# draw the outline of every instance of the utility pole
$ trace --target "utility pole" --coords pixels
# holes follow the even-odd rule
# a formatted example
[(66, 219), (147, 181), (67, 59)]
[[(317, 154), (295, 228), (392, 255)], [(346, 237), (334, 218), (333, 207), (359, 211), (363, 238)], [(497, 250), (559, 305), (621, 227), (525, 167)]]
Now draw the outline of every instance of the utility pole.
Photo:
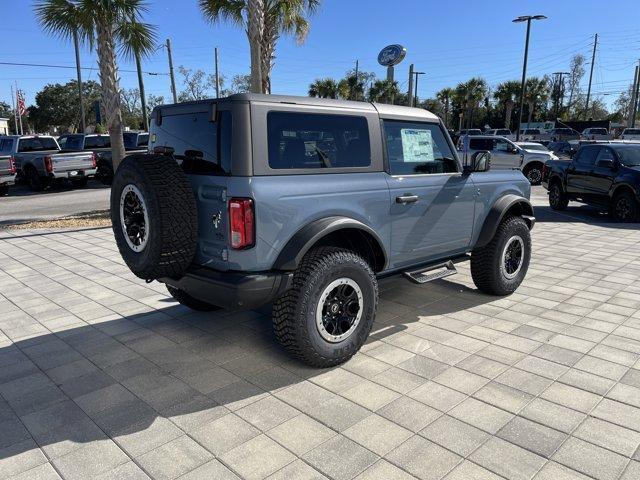
[(409, 69), (408, 92), (408, 100), (407, 105), (411, 107), (413, 106), (414, 102), (414, 68), (414, 64), (410, 64)]
[(172, 56), (171, 43), (169, 37), (166, 41), (166, 46), (168, 55), (169, 69), (171, 84), (171, 89), (174, 103), (178, 103), (176, 89), (174, 72)]
[(83, 94), (83, 86), (82, 82), (80, 60), (78, 35), (76, 29), (73, 32), (73, 38), (75, 53), (77, 75), (78, 91), (79, 103), (80, 125), (81, 133), (85, 133), (86, 128), (85, 117)]
[(214, 49), (215, 76), (215, 84), (216, 98), (219, 98), (220, 92), (220, 81), (219, 77), (218, 60), (218, 49), (216, 46)]
[(557, 80), (556, 81), (556, 85), (554, 89), (555, 91), (555, 117), (558, 118), (561, 112), (563, 104), (564, 96), (564, 91), (563, 76), (571, 74), (568, 72), (554, 72), (553, 75), (555, 75)]
[(585, 109), (585, 120), (588, 119), (588, 113), (589, 105), (591, 90), (593, 73), (595, 60), (596, 51), (598, 39), (598, 34), (596, 33), (594, 38), (594, 42), (590, 70), (588, 89), (586, 100)]
[(636, 66), (635, 69), (634, 85), (631, 103), (630, 108), (630, 119), (628, 123), (628, 127), (635, 128), (635, 121), (637, 110), (638, 99), (640, 91), (640, 66)]
[(358, 101), (358, 96), (359, 76), (359, 62), (360, 61), (356, 60), (355, 67), (355, 79), (354, 96), (354, 100)]
[(147, 108), (146, 98), (144, 85), (143, 76), (141, 65), (141, 59), (139, 53), (135, 51), (135, 60), (136, 64), (139, 87), (139, 91), (141, 100), (141, 104), (143, 121), (144, 128), (147, 132), (149, 130), (149, 126)]
[(520, 137), (520, 133), (524, 104), (525, 90), (526, 72), (527, 64), (531, 22), (533, 20), (542, 20), (548, 18), (543, 15), (530, 16), (520, 16), (513, 20), (514, 23), (527, 22), (525, 46), (522, 75), (520, 105), (518, 113), (518, 128), (516, 132), (516, 141), (519, 141)]

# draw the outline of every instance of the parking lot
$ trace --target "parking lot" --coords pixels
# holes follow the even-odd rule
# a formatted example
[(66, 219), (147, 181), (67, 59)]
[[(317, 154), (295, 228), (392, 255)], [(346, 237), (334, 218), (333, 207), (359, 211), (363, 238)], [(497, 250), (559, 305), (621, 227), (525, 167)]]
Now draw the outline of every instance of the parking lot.
[(340, 368), (321, 370), (304, 367), (279, 349), (271, 331), (269, 311), (194, 313), (170, 300), (163, 285), (135, 279), (120, 258), (110, 229), (60, 230), (0, 230), (0, 478), (74, 478), (367, 479), (523, 479), (556, 480), (593, 478), (607, 480), (640, 478), (640, 237), (639, 224), (616, 224), (589, 207), (573, 206), (561, 215), (548, 209), (543, 189), (536, 187), (533, 197), (538, 223), (533, 231), (533, 257), (527, 279), (514, 295), (502, 299), (479, 294), (464, 263), (456, 276), (419, 286), (398, 278), (381, 283), (381, 300), (374, 330), (361, 352)]

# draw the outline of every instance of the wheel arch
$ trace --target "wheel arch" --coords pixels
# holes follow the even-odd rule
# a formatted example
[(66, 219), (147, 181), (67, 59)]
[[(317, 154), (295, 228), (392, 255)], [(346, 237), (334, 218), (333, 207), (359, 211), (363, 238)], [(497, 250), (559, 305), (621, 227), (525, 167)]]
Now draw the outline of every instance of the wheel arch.
[(496, 200), (489, 210), (482, 227), (474, 248), (481, 247), (488, 244), (494, 236), (502, 220), (508, 215), (515, 215), (523, 217), (531, 230), (535, 222), (533, 207), (527, 199), (521, 196), (513, 194), (507, 194)]
[(343, 247), (362, 255), (364, 259), (368, 261), (374, 271), (378, 272), (384, 270), (387, 264), (387, 254), (381, 239), (373, 229), (359, 221), (348, 217), (333, 216), (316, 220), (297, 231), (289, 240), (279, 254), (272, 268), (278, 270), (295, 270), (306, 253), (312, 248), (318, 246), (334, 246)]
[(640, 200), (640, 190), (636, 190), (633, 186), (627, 183), (620, 183), (614, 187), (611, 191), (610, 198), (612, 202), (616, 195), (622, 192), (626, 191), (632, 194), (635, 198)]

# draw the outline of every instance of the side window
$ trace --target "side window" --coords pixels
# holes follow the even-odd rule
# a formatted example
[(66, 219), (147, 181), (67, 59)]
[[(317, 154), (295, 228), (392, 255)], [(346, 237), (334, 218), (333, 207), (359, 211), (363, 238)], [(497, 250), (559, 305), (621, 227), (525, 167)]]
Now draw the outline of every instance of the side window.
[(596, 164), (603, 160), (606, 161), (615, 161), (615, 154), (610, 148), (602, 147), (596, 158)]
[(193, 113), (163, 116), (161, 125), (154, 125), (151, 145), (152, 149), (162, 149), (166, 152), (172, 153), (174, 158), (181, 164), (184, 171), (189, 174), (212, 175), (220, 175), (229, 174), (231, 170), (231, 113), (227, 111), (220, 111), (216, 122), (211, 122), (209, 118), (209, 112), (197, 112)]
[(459, 171), (458, 164), (439, 124), (406, 122), (385, 120), (384, 127), (389, 165), (389, 172), (395, 175), (454, 173)]
[(492, 151), (494, 147), (494, 139), (474, 138), (470, 137), (469, 140), (469, 149), (474, 150), (485, 150)]
[(600, 147), (594, 146), (592, 147), (583, 147), (580, 151), (576, 159), (579, 164), (587, 166), (593, 166), (596, 162), (596, 158), (598, 154)]
[(503, 152), (508, 152), (510, 147), (509, 143), (502, 139), (496, 139), (494, 148), (496, 151)]
[(61, 149), (65, 149), (68, 138), (67, 136), (63, 136), (58, 139), (58, 143)]
[(284, 112), (271, 111), (267, 115), (269, 166), (273, 169), (314, 169), (364, 167), (371, 165), (371, 155), (368, 125), (365, 117), (339, 115)]
[(5, 140), (0, 140), (0, 152), (5, 153), (9, 153), (12, 151), (13, 141), (12, 139), (3, 139)]

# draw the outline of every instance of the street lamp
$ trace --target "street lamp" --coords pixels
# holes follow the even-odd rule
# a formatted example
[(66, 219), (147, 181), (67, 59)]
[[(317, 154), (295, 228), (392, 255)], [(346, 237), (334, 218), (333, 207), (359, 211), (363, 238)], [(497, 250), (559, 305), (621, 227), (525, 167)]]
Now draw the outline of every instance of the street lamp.
[(526, 37), (524, 57), (522, 77), (521, 88), (520, 108), (518, 115), (518, 129), (516, 133), (516, 141), (519, 141), (521, 124), (523, 108), (524, 104), (525, 88), (526, 72), (528, 53), (529, 42), (531, 22), (533, 20), (542, 20), (548, 18), (543, 15), (536, 15), (530, 16), (519, 16), (513, 20), (514, 23), (527, 22)]
[(417, 106), (417, 99), (418, 85), (418, 81), (419, 75), (423, 75), (427, 73), (425, 72), (413, 72), (413, 73), (415, 76), (414, 95), (414, 105), (411, 106)]

